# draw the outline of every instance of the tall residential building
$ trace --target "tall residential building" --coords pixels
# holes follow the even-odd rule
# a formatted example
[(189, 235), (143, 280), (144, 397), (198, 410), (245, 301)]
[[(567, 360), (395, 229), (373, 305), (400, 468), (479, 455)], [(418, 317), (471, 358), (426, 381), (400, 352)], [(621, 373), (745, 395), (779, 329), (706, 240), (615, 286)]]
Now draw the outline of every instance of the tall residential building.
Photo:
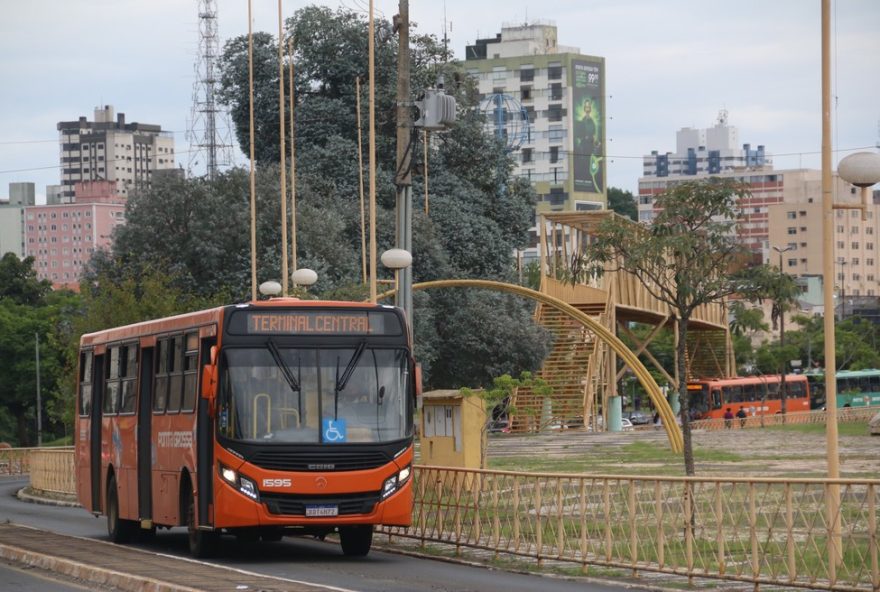
[(60, 138), (62, 201), (70, 203), (74, 197), (74, 187), (77, 182), (98, 181), (109, 181), (114, 183), (116, 192), (125, 199), (132, 189), (148, 187), (154, 171), (174, 168), (174, 143), (173, 134), (161, 131), (161, 126), (134, 122), (126, 123), (124, 113), (114, 115), (113, 107), (109, 105), (100, 108), (95, 108), (94, 121), (88, 121), (83, 115), (78, 121), (60, 122), (57, 126)]
[(604, 208), (606, 203), (605, 122), (605, 60), (601, 57), (582, 55), (577, 48), (558, 46), (556, 26), (548, 23), (505, 25), (494, 38), (478, 39), (474, 45), (467, 46), (465, 68), (476, 80), (489, 127), (514, 152), (515, 174), (530, 179), (540, 199), (537, 211), (587, 210)]
[(125, 200), (116, 194), (116, 183), (109, 181), (76, 183), (74, 200), (69, 203), (50, 205), (31, 206), (24, 208), (26, 254), (34, 257), (38, 280), (50, 280), (55, 288), (77, 288), (84, 267), (96, 249), (109, 247), (112, 240), (112, 231), (116, 226), (124, 223)]
[(24, 208), (35, 204), (35, 184), (28, 182), (15, 182), (9, 184), (9, 200), (0, 201), (0, 257), (6, 253), (11, 252), (15, 253), (18, 257), (23, 259), (25, 255), (24, 226)]
[(765, 152), (764, 145), (759, 145), (754, 151), (749, 144), (739, 145), (737, 128), (728, 125), (728, 112), (722, 109), (713, 127), (700, 129), (690, 128), (683, 128), (676, 133), (676, 152), (661, 154), (655, 150), (649, 155), (643, 157), (643, 177), (716, 175), (724, 171), (746, 168), (772, 167), (772, 160)]

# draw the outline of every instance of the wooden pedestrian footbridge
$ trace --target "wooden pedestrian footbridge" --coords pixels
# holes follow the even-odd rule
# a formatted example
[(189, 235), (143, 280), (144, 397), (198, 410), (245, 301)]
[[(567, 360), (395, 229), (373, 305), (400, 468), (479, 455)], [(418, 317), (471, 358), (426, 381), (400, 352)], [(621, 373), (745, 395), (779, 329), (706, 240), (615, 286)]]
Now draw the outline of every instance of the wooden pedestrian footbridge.
[[(664, 395), (638, 356), (644, 356), (652, 368), (673, 388), (678, 384), (677, 370), (670, 374), (646, 349), (664, 330), (675, 330), (678, 319), (672, 310), (652, 294), (650, 289), (632, 274), (617, 270), (611, 263), (600, 273), (585, 273), (582, 261), (598, 226), (604, 218), (616, 214), (604, 212), (570, 212), (546, 214), (539, 219), (540, 288), (536, 291), (510, 284), (481, 280), (443, 280), (414, 284), (412, 289), (467, 288), (490, 289), (519, 295), (536, 301), (534, 319), (553, 335), (553, 345), (537, 375), (550, 387), (550, 394), (539, 394), (523, 388), (516, 391), (513, 406), (518, 412), (511, 419), (511, 432), (532, 432), (559, 427), (584, 426), (597, 431), (605, 430), (602, 414), (619, 394), (617, 384), (628, 371), (639, 380), (666, 425), (676, 424)], [(735, 367), (725, 305), (718, 303), (697, 308), (689, 323), (686, 365), (687, 376), (730, 377)], [(652, 327), (647, 336), (641, 339), (629, 328), (633, 322)], [(676, 427), (670, 427), (670, 441), (674, 449), (679, 449), (681, 437)], [(636, 347), (631, 351), (620, 339), (623, 335)], [(393, 295), (393, 290), (381, 296)]]

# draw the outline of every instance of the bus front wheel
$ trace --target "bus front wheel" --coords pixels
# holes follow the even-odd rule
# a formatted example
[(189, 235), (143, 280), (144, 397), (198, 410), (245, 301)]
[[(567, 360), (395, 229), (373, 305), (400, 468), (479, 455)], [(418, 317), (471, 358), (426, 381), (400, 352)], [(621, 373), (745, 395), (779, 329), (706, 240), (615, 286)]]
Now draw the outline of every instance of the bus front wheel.
[(188, 542), (191, 555), (197, 558), (204, 558), (212, 556), (216, 552), (219, 542), (219, 534), (215, 531), (199, 530), (196, 524), (196, 516), (194, 502), (194, 497), (191, 493), (188, 495), (187, 514)]
[(373, 531), (372, 525), (360, 525), (356, 526), (340, 527), (339, 530), (340, 541), (343, 553), (347, 556), (358, 557), (366, 556), (369, 552), (371, 547)]
[(108, 535), (114, 543), (126, 543), (131, 541), (135, 537), (138, 525), (136, 521), (121, 519), (119, 515), (119, 505), (116, 481), (115, 476), (111, 476), (107, 488), (107, 506), (106, 510)]

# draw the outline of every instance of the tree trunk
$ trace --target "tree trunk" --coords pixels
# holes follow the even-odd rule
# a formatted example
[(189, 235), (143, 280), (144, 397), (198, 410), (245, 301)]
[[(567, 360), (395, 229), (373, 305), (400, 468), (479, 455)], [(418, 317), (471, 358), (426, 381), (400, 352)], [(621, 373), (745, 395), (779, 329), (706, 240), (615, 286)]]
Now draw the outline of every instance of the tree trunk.
[(28, 432), (28, 421), (24, 412), (17, 414), (18, 446), (22, 447), (26, 447), (29, 445)]
[(678, 323), (678, 341), (676, 349), (676, 361), (679, 383), (678, 387), (681, 407), (680, 411), (683, 436), (684, 460), (686, 475), (691, 476), (695, 475), (695, 471), (690, 421), (690, 404), (687, 386), (686, 361), (686, 341), (688, 326), (688, 318), (681, 318)]
[(785, 311), (782, 309), (780, 316), (780, 356), (781, 360), (780, 387), (781, 410), (782, 418), (782, 422), (785, 423), (787, 410), (786, 399), (787, 399), (786, 384), (786, 366), (784, 357), (785, 353), (784, 349), (785, 345), (784, 318)]

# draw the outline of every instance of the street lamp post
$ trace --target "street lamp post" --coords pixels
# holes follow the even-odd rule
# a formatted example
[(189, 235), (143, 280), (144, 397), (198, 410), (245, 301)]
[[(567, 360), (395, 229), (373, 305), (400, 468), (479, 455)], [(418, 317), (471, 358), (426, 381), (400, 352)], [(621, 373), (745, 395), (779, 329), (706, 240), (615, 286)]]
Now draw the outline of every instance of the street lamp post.
[[(781, 412), (783, 416), (783, 423), (785, 420), (785, 415), (787, 411), (786, 398), (787, 400), (786, 381), (786, 370), (784, 357), (784, 338), (785, 334), (784, 332), (785, 310), (777, 300), (773, 305), (778, 307), (780, 332), (780, 353), (781, 363), (780, 384)], [(784, 275), (783, 266), (783, 254), (794, 249), (794, 246), (789, 245), (781, 249), (775, 245), (773, 248), (779, 255), (779, 265), (780, 273)]]
[[(402, 272), (410, 267), (412, 263), (412, 256), (410, 252), (404, 249), (398, 248), (392, 248), (382, 253), (380, 259), (383, 265), (395, 272), (395, 294), (399, 294), (403, 290), (408, 289), (401, 285), (401, 278)], [(409, 309), (402, 306), (406, 315), (407, 321), (411, 335), (413, 330), (412, 325), (411, 285), (410, 287), (409, 304)]]

